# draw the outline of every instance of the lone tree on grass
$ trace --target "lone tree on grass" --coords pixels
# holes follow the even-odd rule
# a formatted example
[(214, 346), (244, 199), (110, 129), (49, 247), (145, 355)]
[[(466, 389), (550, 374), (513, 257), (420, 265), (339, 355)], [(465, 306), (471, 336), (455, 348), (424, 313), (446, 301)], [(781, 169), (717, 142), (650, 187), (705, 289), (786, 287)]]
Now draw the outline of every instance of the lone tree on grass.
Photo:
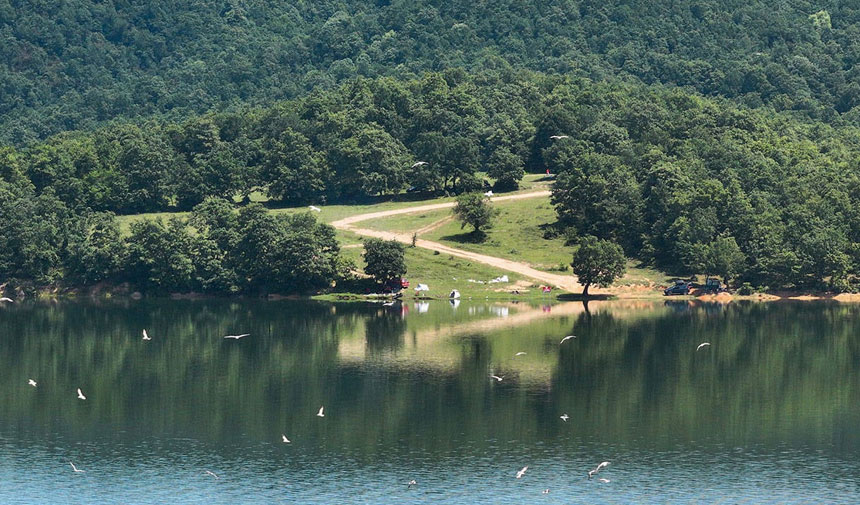
[(466, 193), (457, 197), (457, 203), (453, 211), (457, 219), (461, 221), (461, 229), (468, 225), (472, 226), (476, 234), (482, 235), (484, 230), (492, 227), (492, 219), (497, 215), (498, 211), (492, 207), (485, 195), (478, 193)]
[(366, 264), (364, 269), (365, 273), (371, 276), (378, 282), (383, 283), (387, 281), (401, 277), (407, 270), (404, 258), (404, 246), (400, 243), (394, 240), (387, 241), (376, 238), (372, 238), (364, 241), (364, 257)]
[(580, 240), (580, 247), (574, 254), (572, 263), (573, 273), (579, 278), (579, 283), (584, 285), (583, 295), (587, 296), (590, 285), (595, 284), (602, 287), (608, 286), (625, 273), (626, 267), (626, 260), (622, 249), (619, 245), (607, 240), (600, 240), (593, 236), (587, 236)]

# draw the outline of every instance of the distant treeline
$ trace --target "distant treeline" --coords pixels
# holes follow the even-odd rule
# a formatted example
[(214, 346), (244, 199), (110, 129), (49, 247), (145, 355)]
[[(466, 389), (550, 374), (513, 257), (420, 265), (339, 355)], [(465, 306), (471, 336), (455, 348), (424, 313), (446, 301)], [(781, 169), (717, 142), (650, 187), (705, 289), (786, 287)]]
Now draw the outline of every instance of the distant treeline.
[(33, 2), (0, 0), (0, 141), (18, 146), (67, 130), (89, 128), (104, 121), (159, 116), (177, 119), (238, 104), (264, 105), (336, 85), (355, 76), (413, 78), (424, 72), (456, 67), (475, 73), (511, 68), (583, 76), (598, 80), (613, 77), (688, 87), (704, 94), (730, 98), (751, 106), (767, 105), (827, 121), (858, 121), (860, 50), (860, 6), (853, 2), (699, 0), (684, 2), (665, 0), (541, 0), (537, 1), (497, 0), (493, 2), (420, 0), (269, 2), (260, 0), (175, 2), (70, 0)]
[[(101, 210), (122, 213), (192, 208), (212, 196), (229, 206), (233, 196), (259, 189), (275, 199), (293, 203), (330, 202), (398, 192), (408, 188), (462, 192), (480, 187), (476, 173), (484, 168), (500, 189), (515, 187), (525, 169), (558, 174), (553, 196), (560, 220), (548, 233), (568, 233), (572, 240), (588, 234), (618, 242), (626, 253), (674, 273), (711, 273), (770, 288), (857, 289), (860, 252), (860, 131), (854, 127), (838, 127), (764, 110), (749, 110), (725, 100), (704, 98), (681, 90), (519, 73), (499, 72), (470, 76), (457, 69), (402, 83), (389, 78), (355, 80), (341, 87), (266, 108), (202, 116), (178, 123), (122, 124), (94, 132), (67, 133), (20, 151), (9, 148), (0, 153), (0, 168), (6, 181), (15, 180), (37, 197), (25, 205), (34, 212), (27, 218), (14, 206), (4, 206), (3, 225), (40, 216), (39, 205), (59, 205), (77, 215)], [(32, 261), (7, 249), (0, 254), (16, 261)], [(49, 226), (51, 221), (38, 219), (34, 227)], [(245, 286), (246, 270), (237, 285)]]
[(348, 273), (350, 266), (341, 260), (333, 227), (320, 223), (309, 213), (293, 215), (273, 215), (257, 203), (237, 210), (224, 200), (210, 199), (195, 207), (189, 219), (171, 218), (166, 224), (161, 219), (134, 221), (127, 237), (122, 237), (116, 218), (110, 213), (73, 211), (51, 194), (35, 196), (31, 189), (0, 180), (0, 242), (0, 284), (29, 288), (45, 286), (82, 287), (104, 282), (111, 284), (130, 283), (133, 288), (158, 293), (176, 292), (265, 294), (270, 292), (297, 293), (324, 290)]

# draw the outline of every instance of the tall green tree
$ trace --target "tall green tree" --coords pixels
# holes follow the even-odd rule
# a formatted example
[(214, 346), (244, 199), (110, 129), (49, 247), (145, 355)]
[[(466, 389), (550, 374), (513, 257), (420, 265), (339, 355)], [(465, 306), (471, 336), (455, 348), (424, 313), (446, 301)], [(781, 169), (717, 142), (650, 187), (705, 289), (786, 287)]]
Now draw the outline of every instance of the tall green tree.
[(602, 240), (592, 236), (587, 236), (580, 239), (578, 250), (574, 253), (572, 263), (573, 273), (578, 277), (578, 282), (584, 286), (583, 295), (588, 297), (588, 290), (592, 284), (602, 287), (609, 286), (618, 278), (624, 275), (626, 268), (626, 260), (623, 250), (619, 245), (607, 240)]
[(364, 269), (365, 273), (373, 277), (377, 282), (382, 283), (390, 280), (399, 278), (405, 274), (407, 270), (406, 264), (404, 258), (405, 250), (403, 244), (395, 240), (385, 240), (374, 238), (369, 238), (364, 241), (364, 258), (366, 265)]

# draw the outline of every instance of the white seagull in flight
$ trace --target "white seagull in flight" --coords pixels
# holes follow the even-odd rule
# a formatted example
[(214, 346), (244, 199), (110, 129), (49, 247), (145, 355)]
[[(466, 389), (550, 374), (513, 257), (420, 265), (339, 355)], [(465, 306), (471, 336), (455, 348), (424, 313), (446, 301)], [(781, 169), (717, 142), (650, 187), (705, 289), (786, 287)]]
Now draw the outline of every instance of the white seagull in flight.
[(559, 345), (570, 339), (574, 339), (577, 337), (574, 335), (568, 335), (561, 340)]
[(495, 380), (500, 382), (503, 380), (503, 376), (499, 376), (493, 375), (491, 373), (490, 377)]
[(10, 298), (6, 297), (2, 297), (1, 299), (0, 297), (0, 302), (5, 302), (14, 303), (14, 300)]
[(287, 437), (286, 435), (282, 435), (282, 439), (283, 443), (289, 443), (291, 442)]
[(551, 138), (550, 139), (556, 140), (568, 138), (570, 137), (567, 135), (554, 135), (549, 137)]
[(251, 335), (249, 334), (241, 334), (239, 335), (229, 335), (222, 337), (225, 339), (235, 339), (237, 340)]
[(321, 212), (321, 208), (318, 207), (313, 205), (310, 205), (309, 208), (312, 211), (317, 212)]
[(515, 355), (515, 357), (518, 356), (526, 355), (526, 352), (517, 352)]
[(72, 462), (69, 462), (69, 463), (73, 469), (74, 472), (79, 473), (85, 473), (85, 471), (83, 470), (78, 469)]
[(603, 483), (609, 483), (610, 481), (609, 479), (603, 478), (599, 478), (598, 480)]
[(215, 479), (219, 479), (219, 476), (212, 472), (208, 470), (206, 470), (205, 473), (215, 478)]
[(604, 461), (599, 464), (595, 469), (588, 472), (588, 478), (591, 479), (593, 475), (597, 474), (601, 469), (609, 465), (611, 463), (607, 461)]
[(35, 380), (31, 379), (29, 379), (28, 382), (29, 385), (35, 387), (37, 386), (37, 382)]
[(560, 416), (560, 420), (561, 419), (565, 422), (567, 422), (569, 418), (570, 417), (566, 414), (564, 414)]
[(147, 341), (151, 340), (151, 337), (149, 337), (147, 332), (146, 329), (143, 329), (142, 334), (142, 340)]
[(80, 400), (86, 400), (86, 398), (82, 392), (80, 388), (77, 388), (77, 398)]
[(315, 414), (319, 417), (324, 417), (324, 406), (321, 406), (317, 414)]
[(526, 466), (517, 472), (516, 477), (518, 479), (522, 478), (523, 476), (526, 472), (528, 468), (528, 466)]
[(428, 162), (424, 161), (418, 161), (411, 166), (411, 168), (413, 168), (424, 165), (428, 164)]
[(696, 349), (696, 351), (700, 350), (701, 348), (706, 347), (712, 345), (708, 342), (704, 342), (704, 343), (699, 344)]

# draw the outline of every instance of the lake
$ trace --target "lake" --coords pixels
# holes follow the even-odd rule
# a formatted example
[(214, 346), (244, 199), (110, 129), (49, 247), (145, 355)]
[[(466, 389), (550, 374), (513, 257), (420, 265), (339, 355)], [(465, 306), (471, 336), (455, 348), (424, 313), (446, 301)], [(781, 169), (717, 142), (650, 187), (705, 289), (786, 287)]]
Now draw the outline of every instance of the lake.
[[(860, 305), (814, 302), (705, 304), (683, 301), (570, 302), (549, 305), (428, 302), (406, 302), (390, 307), (372, 304), (289, 301), (159, 300), (15, 304), (0, 308), (0, 504), (289, 504), (492, 503), (637, 504), (860, 503)], [(602, 461), (611, 462), (589, 481), (586, 474)], [(242, 332), (251, 336), (236, 341), (222, 336)], [(144, 328), (153, 340), (140, 339)]]

